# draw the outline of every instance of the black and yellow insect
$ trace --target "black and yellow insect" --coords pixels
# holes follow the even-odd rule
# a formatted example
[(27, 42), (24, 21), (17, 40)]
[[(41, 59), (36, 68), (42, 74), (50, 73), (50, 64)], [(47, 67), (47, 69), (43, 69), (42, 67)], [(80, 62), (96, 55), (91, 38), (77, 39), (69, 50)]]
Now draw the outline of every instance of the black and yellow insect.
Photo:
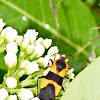
[(64, 78), (66, 74), (66, 70), (68, 69), (68, 65), (65, 61), (65, 58), (64, 57), (60, 57), (59, 59), (54, 60), (52, 65), (51, 66), (50, 70), (46, 76), (41, 77), (43, 78), (44, 77), (44, 79), (42, 83), (39, 95), (40, 100), (54, 100), (55, 96), (58, 96), (59, 92), (60, 92), (61, 88), (63, 89), (62, 85), (63, 79)]

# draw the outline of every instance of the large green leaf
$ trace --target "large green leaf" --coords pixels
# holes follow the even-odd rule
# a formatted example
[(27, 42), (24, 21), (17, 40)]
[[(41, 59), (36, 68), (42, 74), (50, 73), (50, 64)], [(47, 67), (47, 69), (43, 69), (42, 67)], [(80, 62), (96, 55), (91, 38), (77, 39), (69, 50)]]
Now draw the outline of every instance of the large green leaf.
[[(18, 30), (19, 34), (23, 34), (27, 29), (28, 28), (34, 28), (39, 32), (40, 32), (39, 36), (51, 38), (53, 39), (53, 45), (56, 45), (58, 34), (59, 34), (59, 43), (60, 53), (62, 54), (71, 55), (81, 49), (82, 46), (99, 34), (99, 33), (97, 30), (91, 31), (91, 27), (92, 28), (96, 26), (96, 24), (92, 15), (89, 9), (82, 1), (78, 0), (52, 0), (54, 4), (54, 5), (59, 6), (57, 10), (56, 11), (56, 16), (58, 20), (59, 24), (59, 33), (57, 31), (55, 20), (52, 12), (49, 0), (0, 0), (0, 17), (4, 19), (4, 20), (7, 24), (7, 26), (11, 26), (16, 29)], [(75, 59), (73, 62), (72, 58), (69, 63), (69, 65), (76, 68), (75, 71), (79, 72), (80, 70), (79, 71), (80, 68), (85, 66), (87, 62), (87, 58), (86, 58), (88, 54), (91, 50), (94, 45), (98, 44), (98, 42), (95, 42), (95, 43), (87, 48), (88, 49), (83, 50), (82, 54), (78, 55), (73, 58)], [(27, 19), (25, 20), (21, 19), (23, 18), (24, 15)], [(49, 26), (49, 28), (46, 28), (47, 23)], [(82, 60), (78, 60), (82, 58), (79, 57), (83, 57)], [(98, 52), (97, 54), (99, 55), (100, 53)], [(72, 61), (73, 63), (73, 64), (71, 63)], [(86, 60), (83, 59), (85, 58)]]
[(71, 83), (67, 89), (61, 100), (100, 100), (100, 77), (99, 79), (100, 73), (100, 57), (99, 57), (96, 59), (90, 64), (81, 72), (79, 73)]
[[(96, 26), (96, 24), (91, 13), (89, 9), (82, 1), (78, 0), (74, 0), (66, 1), (68, 0), (63, 0), (63, 2), (61, 2), (59, 9), (57, 11), (58, 19), (60, 27), (60, 32), (63, 36), (67, 37), (67, 38), (72, 41), (67, 41), (66, 39), (64, 40), (68, 42), (67, 43), (66, 45), (65, 42), (63, 42), (59, 41), (63, 44), (59, 45), (59, 46), (61, 49), (63, 53), (63, 50), (67, 52), (66, 54), (69, 54), (67, 53), (74, 55), (72, 54), (80, 49), (79, 45), (80, 47), (81, 45), (81, 47), (86, 44), (88, 44), (86, 43), (95, 37), (99, 35), (98, 30), (91, 30), (92, 28)], [(85, 65), (86, 67), (87, 61), (88, 63), (87, 56), (88, 54), (94, 46), (96, 46), (99, 42), (100, 41), (95, 41), (95, 42), (91, 44), (88, 48), (83, 51), (83, 54), (78, 55), (73, 58), (76, 60), (70, 60), (69, 63), (70, 66), (75, 68), (76, 69), (75, 72), (76, 73), (84, 68)], [(100, 55), (99, 51), (100, 49), (98, 48), (96, 52), (99, 52), (96, 54)], [(76, 49), (78, 50), (75, 50)]]

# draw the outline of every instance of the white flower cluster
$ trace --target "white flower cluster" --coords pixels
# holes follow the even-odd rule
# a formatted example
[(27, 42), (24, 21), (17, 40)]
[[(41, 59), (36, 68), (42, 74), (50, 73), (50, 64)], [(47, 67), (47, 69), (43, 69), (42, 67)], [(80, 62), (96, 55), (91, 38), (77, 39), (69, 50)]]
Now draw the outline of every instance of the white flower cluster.
[[(1, 18), (0, 21), (0, 33), (1, 31), (0, 38), (0, 50), (2, 51), (6, 50), (6, 54), (4, 58), (5, 63), (8, 69), (8, 73), (4, 76), (4, 80), (0, 86), (0, 100), (17, 100), (18, 97), (21, 100), (30, 100), (28, 99), (35, 100), (39, 100), (39, 98), (35, 97), (34, 96), (34, 91), (36, 91), (37, 79), (39, 76), (47, 73), (47, 70), (44, 71), (43, 68), (46, 68), (48, 64), (51, 58), (52, 60), (60, 58), (60, 56), (61, 55), (57, 54), (59, 50), (57, 46), (50, 47), (52, 43), (52, 40), (47, 38), (45, 39), (41, 38), (43, 37), (38, 38), (38, 31), (37, 33), (34, 29), (30, 29), (22, 36), (23, 35), (18, 35), (18, 32), (14, 29), (11, 27), (7, 27), (3, 29), (3, 28), (5, 24)], [(70, 71), (68, 75), (69, 75), (70, 79), (73, 79), (73, 76)], [(20, 80), (20, 78), (25, 76), (25, 75), (29, 76), (23, 80)], [(30, 86), (32, 85), (36, 88), (26, 88), (28, 85), (28, 87)], [(45, 49), (47, 53), (47, 55), (43, 55), (45, 54)], [(55, 53), (55, 57), (54, 55)]]
[(63, 84), (63, 86), (64, 84), (67, 88), (70, 83), (70, 80), (74, 79), (75, 75), (73, 72), (75, 70), (73, 68), (69, 68), (68, 70), (67, 68), (66, 74), (66, 78), (64, 79)]
[[(37, 33), (34, 29), (30, 29), (23, 35), (25, 36), (19, 35), (18, 36), (18, 32), (14, 29), (11, 27), (7, 27), (3, 29), (3, 28), (5, 25), (5, 24), (1, 18), (0, 21), (0, 33), (1, 31), (0, 38), (0, 47), (1, 51), (5, 50), (6, 50), (6, 54), (4, 58), (5, 63), (8, 69), (8, 72), (4, 78), (4, 80), (5, 80), (3, 84), (0, 85), (1, 86), (0, 93), (0, 100), (5, 100), (3, 99), (12, 100), (17, 100), (18, 97), (21, 100), (28, 100), (31, 98), (35, 100), (37, 99), (38, 100), (38, 98), (32, 98), (34, 97), (33, 92), (28, 89), (22, 87), (24, 87), (30, 85), (32, 85), (34, 81), (34, 80), (31, 79), (34, 77), (33, 73), (40, 70), (39, 68), (41, 61), (39, 63), (39, 60), (43, 58), (42, 63), (44, 64), (40, 67), (46, 67), (47, 63), (49, 60), (51, 55), (55, 53), (58, 53), (58, 48), (55, 46), (50, 48), (51, 44), (52, 44), (52, 40), (47, 38), (45, 39), (36, 37), (38, 36), (38, 31)], [(29, 76), (26, 80), (19, 81), (20, 77), (23, 77), (23, 75), (29, 75)], [(46, 49), (49, 49), (46, 56), (45, 57), (41, 57), (44, 53)], [(2, 85), (5, 85), (6, 88), (2, 88)], [(13, 92), (17, 94), (18, 95), (13, 95)], [(22, 89), (17, 89), (20, 87)], [(31, 78), (30, 75), (31, 75), (32, 75)], [(36, 76), (36, 78), (35, 81), (37, 78)], [(2, 49), (3, 46), (3, 50)]]

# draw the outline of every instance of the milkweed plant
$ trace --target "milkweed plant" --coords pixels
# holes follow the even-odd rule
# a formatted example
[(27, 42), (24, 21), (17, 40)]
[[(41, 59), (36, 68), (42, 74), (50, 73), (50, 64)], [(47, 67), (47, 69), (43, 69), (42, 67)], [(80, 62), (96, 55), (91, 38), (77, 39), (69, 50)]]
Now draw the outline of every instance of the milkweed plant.
[[(14, 29), (11, 27), (5, 27), (4, 29), (5, 24), (1, 18), (0, 21), (0, 53), (5, 51), (6, 53), (3, 59), (4, 59), (5, 63), (7, 67), (7, 72), (4, 76), (3, 78), (3, 82), (0, 85), (0, 100), (20, 100), (39, 100), (37, 92), (37, 80), (39, 76), (45, 76), (48, 72), (50, 68), (45, 69), (49, 63), (49, 67), (51, 65), (49, 62), (49, 58), (50, 59), (54, 60), (60, 58), (59, 50), (57, 46), (51, 46), (52, 44), (52, 40), (47, 38), (45, 39), (41, 38), (43, 37), (38, 37), (38, 32), (35, 31), (35, 29), (28, 29), (24, 35), (18, 35), (18, 32)], [(70, 82), (70, 80), (74, 78), (74, 72), (73, 74), (74, 69), (73, 68), (66, 70), (66, 76), (67, 74), (68, 78), (65, 78), (63, 84), (64, 88), (68, 88), (67, 87)], [(66, 59), (66, 63), (68, 60), (69, 59)], [(39, 84), (40, 85), (41, 81)], [(63, 56), (65, 56), (64, 54)]]

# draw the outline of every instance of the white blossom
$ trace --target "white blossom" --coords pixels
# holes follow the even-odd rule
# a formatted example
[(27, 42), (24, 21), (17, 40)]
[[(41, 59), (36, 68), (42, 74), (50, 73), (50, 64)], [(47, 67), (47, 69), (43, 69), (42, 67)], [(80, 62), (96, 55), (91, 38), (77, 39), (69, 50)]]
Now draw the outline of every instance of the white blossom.
[(8, 94), (7, 90), (5, 88), (1, 88), (0, 91), (0, 100), (5, 100), (7, 98)]
[(73, 73), (72, 72), (69, 76), (69, 79), (74, 79), (75, 74)]
[(49, 65), (50, 67), (52, 63), (51, 60), (54, 61), (54, 56), (48, 55), (44, 56), (46, 57), (40, 57), (37, 61), (37, 62), (40, 66), (47, 67)]
[(23, 69), (19, 71), (19, 73), (18, 71), (16, 75), (18, 79), (19, 78), (21, 77), (25, 74), (25, 70)]
[(8, 88), (15, 88), (17, 85), (17, 80), (13, 77), (8, 77), (5, 81), (6, 84)]
[(0, 32), (2, 30), (6, 23), (3, 23), (3, 19), (1, 17), (0, 20)]
[(19, 36), (19, 34), (16, 38), (16, 42), (18, 46), (19, 45), (20, 46), (23, 40), (23, 36)]
[(29, 44), (29, 39), (25, 38), (27, 39), (24, 39), (21, 45), (21, 50), (24, 51), (25, 51)]
[(36, 29), (28, 29), (26, 33), (24, 34), (24, 38), (29, 40), (29, 41), (32, 45), (36, 39), (36, 37), (38, 34), (39, 33), (34, 30)]
[(37, 61), (34, 61), (30, 63), (25, 67), (25, 71), (27, 75), (32, 74), (34, 72), (39, 70), (39, 65), (35, 62)]
[(21, 69), (25, 68), (30, 62), (29, 60), (24, 60), (20, 63), (19, 68)]
[(60, 54), (56, 54), (55, 59), (59, 59), (60, 58)]
[(66, 59), (65, 62), (68, 62), (69, 59)]
[(37, 44), (35, 47), (35, 53), (36, 57), (39, 57), (43, 55), (45, 50), (44, 46), (40, 44)]
[(43, 42), (43, 38), (39, 37), (41, 38), (39, 38), (35, 41), (35, 45), (40, 44), (44, 43)]
[(75, 75), (73, 72), (75, 70), (72, 68), (70, 69), (68, 69), (67, 74), (68, 78), (70, 79), (74, 79)]
[(72, 69), (69, 69), (67, 73), (70, 74), (74, 71), (74, 68), (70, 68)]
[[(43, 64), (44, 67), (47, 67), (48, 63), (50, 67), (52, 63), (51, 63), (51, 60), (53, 61), (54, 60), (54, 56), (51, 56), (51, 55), (47, 55), (44, 57)], [(50, 60), (50, 59), (52, 59)]]
[(16, 54), (18, 50), (18, 46), (17, 46), (16, 42), (11, 42), (7, 44), (6, 49), (7, 53), (12, 52)]
[(15, 95), (11, 95), (7, 97), (7, 100), (17, 100), (17, 95), (13, 94)]
[(4, 58), (5, 62), (7, 66), (7, 67), (11, 69), (15, 67), (17, 63), (17, 55), (14, 53), (10, 52), (6, 54)]
[(26, 54), (30, 55), (31, 54), (34, 52), (35, 46), (33, 45), (28, 45), (28, 47), (26, 49)]
[(50, 39), (45, 39), (43, 42), (44, 47), (47, 49), (51, 46), (52, 42), (52, 40)]
[(44, 57), (40, 57), (37, 61), (37, 64), (39, 64), (39, 66), (43, 66)]
[(18, 33), (17, 32), (16, 30), (11, 27), (6, 27), (6, 28), (2, 30), (1, 34), (2, 38), (3, 36), (6, 41), (7, 42), (11, 42), (15, 41), (16, 38)]
[(25, 70), (24, 69), (20, 70), (19, 72), (17, 72), (16, 76), (20, 78), (21, 77), (25, 74)]
[(47, 54), (50, 55), (52, 55), (58, 53), (59, 50), (57, 46), (53, 46), (55, 47), (52, 47), (49, 49)]
[(62, 55), (60, 56), (65, 58), (65, 54)]
[(34, 97), (33, 93), (28, 89), (23, 88), (21, 89), (17, 92), (17, 94), (19, 99), (22, 100), (29, 100)]

